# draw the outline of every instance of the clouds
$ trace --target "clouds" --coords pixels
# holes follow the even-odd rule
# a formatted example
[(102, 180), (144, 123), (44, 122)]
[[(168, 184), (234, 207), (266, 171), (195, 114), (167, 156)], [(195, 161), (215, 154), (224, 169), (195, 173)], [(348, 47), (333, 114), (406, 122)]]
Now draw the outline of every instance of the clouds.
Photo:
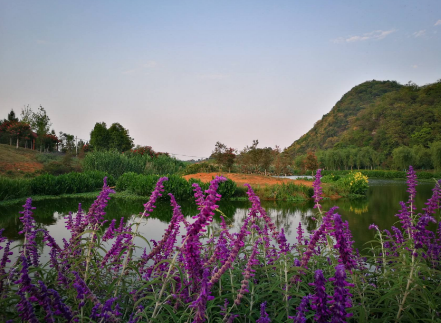
[(414, 32), (412, 35), (416, 38), (420, 37), (424, 37), (426, 33), (426, 30), (419, 30), (421, 31)]
[(439, 19), (434, 25), (434, 26), (438, 26), (441, 25), (441, 19)]
[(350, 43), (369, 40), (381, 40), (385, 38), (396, 31), (395, 29), (390, 29), (392, 30), (377, 30), (360, 35), (345, 37), (340, 37), (336, 39), (333, 40), (334, 43)]

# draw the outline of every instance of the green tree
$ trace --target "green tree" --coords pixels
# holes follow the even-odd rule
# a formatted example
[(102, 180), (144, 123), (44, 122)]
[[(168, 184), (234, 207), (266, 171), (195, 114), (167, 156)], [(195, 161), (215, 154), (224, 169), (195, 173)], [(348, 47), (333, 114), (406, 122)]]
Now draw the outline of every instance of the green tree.
[(115, 149), (120, 152), (127, 151), (134, 147), (133, 139), (129, 135), (129, 130), (124, 128), (121, 124), (117, 123), (113, 123), (108, 130), (109, 145), (107, 146), (111, 149)]
[(437, 171), (440, 171), (441, 169), (441, 142), (434, 142), (433, 144), (432, 142), (431, 149), (432, 163), (434, 167)]
[(90, 136), (90, 140), (89, 142), (91, 147), (95, 150), (108, 150), (109, 148), (109, 142), (110, 140), (108, 130), (105, 122), (101, 122), (103, 123), (96, 123), (93, 130), (91, 131)]
[(40, 105), (38, 111), (32, 114), (31, 128), (36, 132), (37, 136), (37, 145), (40, 146), (40, 151), (42, 151), (45, 146), (46, 136), (49, 132), (49, 131), (51, 124), (50, 119), (47, 114), (45, 109)]
[(409, 165), (413, 165), (413, 156), (412, 151), (409, 147), (403, 146), (397, 148), (392, 151), (393, 160), (396, 167), (402, 170), (408, 169)]

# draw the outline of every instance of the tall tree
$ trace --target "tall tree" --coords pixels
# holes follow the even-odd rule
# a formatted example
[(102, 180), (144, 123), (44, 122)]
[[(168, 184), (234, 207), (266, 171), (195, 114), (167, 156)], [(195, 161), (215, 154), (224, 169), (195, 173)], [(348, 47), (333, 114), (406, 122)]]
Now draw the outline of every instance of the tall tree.
[(96, 150), (105, 150), (109, 149), (109, 135), (105, 121), (101, 123), (96, 123), (93, 130), (91, 131), (90, 136), (90, 142), (89, 142), (92, 148)]
[(129, 150), (134, 147), (133, 140), (129, 135), (129, 130), (124, 128), (121, 124), (117, 123), (113, 123), (109, 129), (108, 128), (109, 144), (109, 148), (112, 149), (116, 149), (117, 151), (122, 152)]

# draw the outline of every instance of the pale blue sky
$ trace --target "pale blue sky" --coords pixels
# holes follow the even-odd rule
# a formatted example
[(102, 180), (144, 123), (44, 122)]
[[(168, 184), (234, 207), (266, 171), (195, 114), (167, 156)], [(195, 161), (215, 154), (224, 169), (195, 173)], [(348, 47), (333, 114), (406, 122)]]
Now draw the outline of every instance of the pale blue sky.
[(240, 150), (257, 138), (262, 146), (287, 146), (306, 132), (352, 87), (367, 80), (395, 80), (403, 84), (411, 80), (420, 85), (432, 83), (441, 78), (441, 1), (220, 1), (37, 1), (0, 1), (0, 118), (5, 118), (11, 108), (18, 114), (27, 103), (35, 110), (40, 104), (45, 107), (56, 131), (66, 132), (87, 140), (95, 122), (118, 122), (128, 129), (136, 144), (151, 145), (155, 150), (201, 157), (209, 156), (217, 140)]

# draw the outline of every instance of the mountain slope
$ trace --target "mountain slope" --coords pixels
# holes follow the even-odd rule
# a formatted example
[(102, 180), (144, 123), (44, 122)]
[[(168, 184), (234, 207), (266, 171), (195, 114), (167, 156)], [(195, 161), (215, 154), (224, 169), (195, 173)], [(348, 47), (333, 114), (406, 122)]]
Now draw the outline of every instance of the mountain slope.
[(311, 130), (296, 141), (288, 148), (288, 152), (292, 155), (302, 154), (309, 150), (340, 148), (353, 146), (360, 147), (370, 146), (379, 151), (390, 153), (392, 149), (402, 145), (422, 144), (426, 146), (432, 141), (441, 139), (441, 82), (420, 87), (410, 84), (403, 86), (394, 81), (369, 81), (356, 86), (343, 96), (330, 112), (317, 122)]

